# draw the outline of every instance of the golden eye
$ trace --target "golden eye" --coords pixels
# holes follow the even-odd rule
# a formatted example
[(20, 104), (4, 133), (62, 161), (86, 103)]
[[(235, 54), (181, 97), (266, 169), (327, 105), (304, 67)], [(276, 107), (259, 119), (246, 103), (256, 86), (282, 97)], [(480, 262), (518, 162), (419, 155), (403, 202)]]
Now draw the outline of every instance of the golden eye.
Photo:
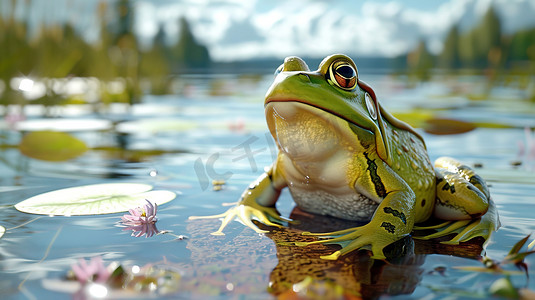
[(357, 83), (357, 73), (355, 69), (349, 63), (342, 61), (337, 61), (332, 64), (329, 68), (328, 78), (330, 82), (340, 88), (348, 91), (352, 90), (356, 87)]

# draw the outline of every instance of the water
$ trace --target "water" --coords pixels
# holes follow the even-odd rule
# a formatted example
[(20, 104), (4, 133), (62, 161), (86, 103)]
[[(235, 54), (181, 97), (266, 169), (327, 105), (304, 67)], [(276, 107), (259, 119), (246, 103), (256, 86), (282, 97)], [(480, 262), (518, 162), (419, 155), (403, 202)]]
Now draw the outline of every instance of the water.
[[(217, 78), (192, 77), (183, 79), (189, 84), (188, 92), (178, 96), (146, 96), (142, 104), (130, 109), (113, 105), (103, 116), (75, 108), (72, 119), (99, 118), (123, 122), (117, 127), (121, 134), (83, 130), (72, 133), (93, 148), (76, 159), (66, 162), (47, 162), (24, 157), (16, 148), (4, 147), (1, 152), (0, 224), (8, 229), (0, 241), (0, 289), (3, 299), (70, 299), (73, 295), (50, 286), (63, 281), (71, 266), (80, 258), (102, 257), (106, 264), (116, 262), (128, 268), (153, 264), (181, 275), (178, 291), (162, 298), (266, 299), (281, 294), (289, 296), (293, 285), (311, 276), (319, 279), (307, 289), (319, 291), (341, 286), (349, 292), (359, 292), (368, 297), (392, 297), (402, 299), (468, 298), (486, 294), (492, 282), (505, 277), (500, 274), (470, 272), (455, 268), (461, 266), (483, 266), (476, 258), (481, 249), (474, 243), (460, 247), (435, 247), (432, 243), (403, 241), (415, 251), (389, 264), (371, 261), (365, 252), (354, 253), (335, 262), (320, 260), (318, 256), (331, 253), (336, 246), (287, 247), (278, 244), (292, 238), (298, 239), (300, 229), (325, 231), (347, 225), (336, 219), (313, 217), (296, 209), (288, 192), (282, 194), (277, 207), (282, 215), (301, 220), (301, 224), (266, 235), (260, 235), (234, 221), (225, 229), (226, 237), (210, 236), (220, 225), (218, 220), (188, 221), (188, 216), (217, 214), (227, 209), (222, 203), (237, 201), (241, 193), (275, 157), (276, 151), (264, 121), (262, 99), (271, 79)], [(510, 129), (480, 128), (464, 134), (440, 136), (423, 133), (432, 159), (445, 155), (454, 157), (468, 164), (482, 166), (477, 171), (490, 182), (492, 196), (499, 210), (502, 226), (492, 237), (487, 247), (487, 256), (500, 261), (518, 240), (535, 231), (533, 219), (535, 184), (534, 162), (521, 157), (518, 144), (526, 142), (522, 126), (533, 126), (533, 115), (526, 111), (502, 110), (496, 101), (478, 102), (476, 111), (473, 103), (458, 100), (441, 116), (458, 116), (463, 119), (475, 118), (513, 125)], [(80, 217), (49, 217), (20, 213), (12, 206), (20, 201), (41, 193), (67, 187), (110, 182), (149, 183), (157, 189), (171, 190), (179, 194), (175, 200), (159, 207), (157, 229), (173, 232), (148, 238), (135, 238), (117, 224), (122, 214)], [(395, 109), (422, 105), (415, 99), (426, 97), (425, 88), (401, 91), (389, 77), (377, 76), (367, 80), (378, 90), (382, 88), (385, 106)], [(510, 278), (516, 287), (535, 289), (535, 283), (522, 275), (514, 275)], [(16, 144), (20, 139), (20, 132), (4, 130), (3, 145)], [(226, 183), (220, 191), (213, 190), (212, 179), (224, 179)], [(120, 143), (132, 151), (112, 151), (106, 148)], [(535, 257), (527, 256), (526, 263), (533, 265)], [(413, 100), (402, 107), (403, 98)], [(513, 163), (523, 160), (524, 164), (516, 167)], [(532, 111), (533, 105), (522, 104)]]

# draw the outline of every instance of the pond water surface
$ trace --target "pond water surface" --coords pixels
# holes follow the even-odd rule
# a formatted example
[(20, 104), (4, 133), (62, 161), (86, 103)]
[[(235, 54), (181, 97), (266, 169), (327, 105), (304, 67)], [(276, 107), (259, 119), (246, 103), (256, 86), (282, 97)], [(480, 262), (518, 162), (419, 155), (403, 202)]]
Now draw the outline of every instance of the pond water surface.
[[(288, 192), (282, 194), (277, 207), (282, 214), (300, 220), (301, 224), (260, 235), (237, 222), (232, 222), (225, 231), (226, 236), (211, 236), (221, 223), (217, 220), (188, 220), (188, 216), (218, 214), (228, 209), (221, 204), (237, 201), (242, 192), (272, 161), (277, 152), (264, 121), (263, 96), (272, 78), (210, 77), (183, 77), (188, 86), (180, 96), (146, 96), (141, 104), (129, 109), (114, 105), (101, 115), (79, 109), (62, 108), (64, 119), (102, 119), (121, 123), (112, 131), (79, 130), (72, 133), (92, 147), (85, 154), (66, 162), (48, 162), (25, 157), (17, 149), (6, 145), (16, 145), (22, 136), (19, 131), (4, 129), (1, 137), (5, 146), (0, 152), (0, 224), (8, 229), (0, 241), (0, 294), (2, 299), (70, 299), (74, 296), (60, 287), (66, 275), (79, 258), (102, 257), (106, 264), (116, 262), (128, 268), (152, 264), (179, 274), (176, 289), (167, 295), (158, 290), (152, 296), (164, 298), (268, 299), (278, 297), (289, 299), (301, 285), (320, 294), (327, 289), (344, 288), (346, 295), (362, 295), (367, 298), (426, 299), (487, 297), (492, 284), (504, 274), (466, 271), (456, 267), (483, 265), (476, 259), (481, 251), (477, 242), (459, 247), (436, 246), (432, 243), (405, 241), (414, 251), (388, 263), (371, 260), (365, 251), (354, 253), (335, 262), (319, 260), (319, 255), (331, 253), (337, 246), (291, 247), (279, 244), (291, 238), (299, 239), (299, 230), (324, 231), (340, 227), (340, 220), (314, 216), (297, 210)], [(376, 89), (384, 104), (395, 112), (425, 106), (442, 109), (436, 111), (439, 116), (509, 125), (511, 128), (479, 128), (463, 134), (445, 135), (423, 134), (432, 160), (442, 156), (452, 156), (474, 167), (489, 183), (492, 196), (498, 208), (502, 225), (487, 244), (486, 255), (500, 261), (518, 240), (535, 231), (535, 158), (520, 152), (529, 144), (523, 127), (535, 127), (535, 106), (518, 98), (519, 89), (494, 89), (488, 100), (473, 102), (461, 96), (440, 97), (449, 87), (444, 84), (432, 83), (409, 89), (391, 77), (375, 75), (366, 80)], [(111, 182), (149, 183), (156, 188), (177, 192), (177, 199), (159, 207), (157, 228), (173, 233), (137, 238), (116, 225), (123, 214), (75, 217), (39, 216), (18, 212), (12, 205), (37, 194), (68, 187)], [(535, 282), (520, 273), (509, 277), (515, 287), (535, 290)], [(221, 179), (226, 183), (216, 191), (211, 181)], [(108, 148), (119, 145), (131, 151), (112, 151)], [(525, 261), (532, 267), (535, 257), (528, 256)], [(40, 119), (30, 114), (28, 120)]]

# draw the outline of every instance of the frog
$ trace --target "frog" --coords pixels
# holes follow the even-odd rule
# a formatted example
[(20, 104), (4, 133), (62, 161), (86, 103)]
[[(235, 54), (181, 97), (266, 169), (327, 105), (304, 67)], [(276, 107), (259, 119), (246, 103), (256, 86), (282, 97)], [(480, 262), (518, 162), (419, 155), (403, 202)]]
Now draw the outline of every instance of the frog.
[[(434, 230), (433, 233), (413, 238), (428, 239), (448, 238), (440, 242), (455, 245), (481, 236), (487, 242), (491, 234), (500, 227), (498, 213), (486, 183), (472, 168), (450, 157), (441, 157), (431, 163), (423, 137), (408, 124), (396, 118), (384, 109), (373, 89), (359, 78), (356, 64), (348, 55), (334, 54), (323, 59), (316, 71), (311, 71), (304, 60), (296, 56), (287, 57), (275, 73), (275, 77), (265, 96), (264, 109), (268, 128), (278, 148), (277, 158), (242, 194), (238, 203), (222, 214), (207, 216), (190, 217), (190, 219), (222, 218), (221, 227), (212, 235), (224, 235), (223, 230), (232, 220), (237, 219), (258, 233), (270, 232), (258, 227), (252, 220), (277, 228), (292, 220), (279, 214), (275, 206), (283, 188), (288, 188), (296, 205), (306, 212), (354, 221), (361, 221), (364, 225), (326, 233), (302, 232), (303, 235), (318, 236), (313, 242), (295, 242), (294, 247), (321, 243), (342, 245), (341, 249), (320, 257), (331, 261), (358, 249), (371, 250), (371, 259), (386, 259), (384, 252), (385, 247), (420, 230)], [(439, 222), (435, 226), (420, 225), (431, 220)]]

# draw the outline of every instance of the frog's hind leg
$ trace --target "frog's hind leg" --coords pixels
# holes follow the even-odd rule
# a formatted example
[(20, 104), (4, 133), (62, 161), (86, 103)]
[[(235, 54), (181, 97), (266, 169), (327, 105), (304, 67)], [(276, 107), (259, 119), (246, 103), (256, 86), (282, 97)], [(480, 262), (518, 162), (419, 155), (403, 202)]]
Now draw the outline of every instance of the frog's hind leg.
[(445, 244), (458, 244), (469, 240), (480, 235), (487, 241), (490, 236), (499, 226), (499, 217), (495, 206), (490, 197), (487, 186), (483, 179), (476, 174), (471, 168), (457, 161), (450, 158), (439, 158), (435, 163), (435, 171), (437, 179), (437, 196), (434, 214), (436, 218), (446, 220), (447, 222), (439, 225), (427, 227), (415, 227), (414, 230), (434, 229), (438, 230), (437, 232), (426, 236), (415, 238), (424, 239), (429, 239), (441, 237), (454, 233), (457, 234), (450, 240), (441, 242)]
[(434, 229), (439, 231), (432, 234), (424, 236), (415, 236), (412, 238), (426, 240), (443, 237), (455, 233), (456, 235), (449, 240), (440, 242), (446, 244), (456, 245), (461, 242), (465, 242), (479, 236), (484, 238), (486, 243), (493, 232), (497, 230), (500, 225), (497, 209), (492, 199), (489, 199), (489, 206), (487, 212), (482, 217), (471, 220), (465, 220), (449, 221), (433, 226), (429, 226), (425, 227), (415, 226), (413, 230), (425, 230)]

